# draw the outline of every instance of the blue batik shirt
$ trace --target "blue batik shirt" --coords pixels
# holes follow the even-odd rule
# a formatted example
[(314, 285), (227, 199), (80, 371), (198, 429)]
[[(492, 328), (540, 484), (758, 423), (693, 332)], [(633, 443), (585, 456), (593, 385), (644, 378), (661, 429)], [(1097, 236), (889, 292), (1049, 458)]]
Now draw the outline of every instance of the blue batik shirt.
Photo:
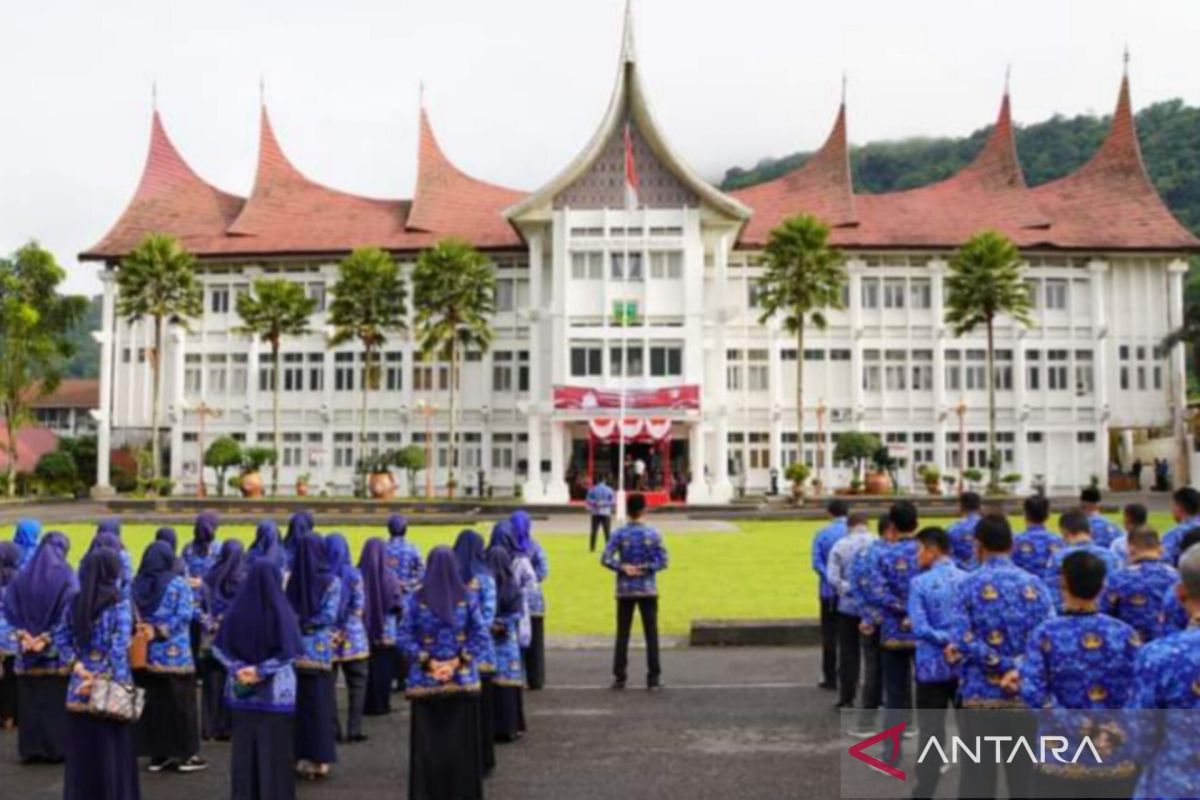
[(1056, 610), (1062, 611), (1062, 599), (1060, 581), (1062, 569), (1062, 564), (1066, 557), (1077, 552), (1089, 552), (1104, 561), (1106, 568), (1106, 576), (1111, 576), (1120, 568), (1116, 556), (1108, 548), (1099, 546), (1094, 542), (1085, 540), (1074, 544), (1068, 544), (1058, 550), (1051, 559), (1050, 567), (1045, 578), (1045, 583), (1055, 606)]
[[(1186, 630), (1155, 640), (1141, 649), (1134, 668), (1136, 678), (1128, 707), (1132, 709), (1165, 710), (1200, 710), (1200, 619), (1194, 619)], [(1196, 727), (1194, 714), (1168, 714), (1143, 718), (1143, 749), (1140, 760), (1144, 767), (1133, 795), (1138, 798), (1197, 797)]]
[[(482, 689), (475, 656), (487, 650), (482, 638), (489, 635), (484, 627), (480, 607), (470, 596), (458, 602), (451, 623), (443, 622), (416, 594), (407, 598), (401, 622), (398, 643), (409, 667), (406, 682), (406, 696), (414, 698), (465, 693), (477, 693)], [(431, 660), (446, 661), (458, 658), (461, 664), (447, 683), (440, 683), (428, 672)]]
[[(209, 544), (208, 555), (202, 555), (198, 553), (194, 542), (189, 542), (182, 550), (181, 557), (186, 567), (188, 577), (201, 582), (217, 562), (221, 545), (216, 540)], [(201, 600), (203, 587), (202, 583), (193, 590), (198, 604)]]
[(1163, 535), (1162, 540), (1165, 560), (1173, 565), (1177, 565), (1182, 553), (1182, 538), (1190, 530), (1200, 526), (1200, 514), (1181, 522), (1172, 527)]
[[(601, 561), (603, 565), (616, 572), (616, 597), (657, 597), (656, 574), (668, 568), (668, 554), (660, 534), (654, 529), (637, 522), (631, 522), (616, 531), (606, 546)], [(643, 569), (639, 575), (629, 576), (621, 572), (621, 566), (627, 564), (639, 566)]]
[(909, 649), (916, 645), (908, 610), (908, 602), (911, 583), (919, 570), (916, 557), (918, 544), (914, 537), (906, 537), (893, 542), (885, 542), (871, 563), (874, 573), (869, 577), (867, 585), (867, 597), (872, 606), (878, 610), (881, 619), (880, 634), (880, 646), (889, 649)]
[[(473, 576), (467, 587), (473, 601), (479, 605), (482, 622), (486, 630), (490, 631), (496, 617), (497, 605), (497, 592), (495, 580), (492, 576), (482, 573)], [(481, 651), (475, 654), (476, 663), (481, 674), (493, 674), (496, 670), (496, 651), (490, 632), (488, 636), (480, 637)]]
[(1123, 532), (1120, 536), (1113, 541), (1109, 548), (1117, 558), (1119, 563), (1123, 566), (1128, 565), (1129, 556), (1128, 555), (1128, 534)]
[(856, 558), (875, 541), (874, 537), (864, 526), (850, 531), (838, 541), (831, 549), (826, 569), (827, 578), (838, 594), (838, 612), (850, 616), (861, 616), (861, 608), (854, 588), (852, 571)]
[(947, 531), (951, 546), (951, 555), (956, 564), (960, 569), (970, 571), (977, 567), (975, 552), (975, 530), (981, 518), (980, 513), (972, 512), (950, 525)]
[(1132, 626), (1138, 633), (1143, 642), (1148, 642), (1158, 637), (1164, 594), (1173, 587), (1178, 580), (1178, 572), (1164, 561), (1145, 559), (1119, 570), (1107, 577), (1099, 606), (1101, 611)]
[(873, 599), (876, 595), (872, 583), (878, 579), (879, 572), (876, 565), (888, 542), (882, 539), (875, 539), (866, 547), (858, 552), (850, 567), (850, 591), (854, 605), (858, 608), (863, 621), (878, 627), (882, 622), (882, 612)]
[(546, 605), (542, 585), (549, 576), (549, 563), (543, 547), (538, 541), (532, 541), (533, 552), (529, 557), (529, 561), (536, 578), (529, 586), (526, 592), (527, 611), (531, 616), (540, 617), (545, 615)]
[(333, 642), (342, 588), (340, 579), (335, 579), (330, 581), (322, 599), (321, 607), (317, 614), (301, 626), (303, 653), (296, 662), (296, 668), (315, 671), (327, 671), (331, 669), (334, 652)]
[(1065, 545), (1061, 536), (1050, 531), (1041, 525), (1034, 525), (1015, 537), (1012, 558), (1014, 564), (1041, 579), (1046, 580), (1050, 573), (1053, 555)]
[(826, 571), (830, 553), (835, 544), (847, 533), (847, 518), (843, 516), (833, 519), (831, 523), (817, 532), (813, 540), (811, 556), (812, 569), (819, 575), (819, 585), (820, 597), (824, 599), (835, 597), (837, 593), (835, 587), (829, 582)]
[(908, 598), (908, 609), (916, 644), (916, 681), (924, 683), (938, 683), (958, 678), (958, 668), (945, 660), (944, 649), (951, 641), (950, 619), (954, 612), (954, 592), (958, 582), (968, 573), (958, 568), (951, 556), (940, 558), (927, 570), (913, 579)]
[(192, 590), (183, 576), (177, 576), (170, 581), (156, 610), (142, 620), (154, 627), (154, 636), (148, 647), (146, 671), (156, 673), (189, 674), (195, 672), (190, 643), (190, 625), (196, 613)]
[[(87, 671), (98, 677), (105, 677), (124, 686), (133, 683), (128, 654), (133, 622), (132, 604), (126, 600), (121, 600), (104, 610), (93, 624), (90, 640), (87, 647), (76, 650), (77, 659)], [(82, 681), (72, 670), (68, 685), (66, 704), (68, 711), (84, 712), (88, 710), (89, 698), (79, 692)]]
[(424, 567), (419, 550), (403, 537), (391, 537), (386, 544), (386, 554), (387, 564), (396, 575), (406, 596), (414, 591), (419, 587), (424, 575)]
[(0, 658), (12, 656), (16, 655), (19, 649), (19, 641), (15, 628), (7, 622), (4, 612), (4, 592), (7, 590), (0, 590)]
[(1183, 631), (1188, 627), (1189, 620), (1187, 611), (1178, 597), (1175, 584), (1164, 591), (1161, 600), (1161, 606), (1159, 614), (1159, 624), (1156, 638)]
[(525, 686), (526, 678), (519, 637), (519, 632), (522, 614), (522, 610), (516, 610), (508, 614), (496, 614), (489, 628), (489, 636), (494, 656), (494, 671), (492, 679), (494, 685), (520, 688)]
[(365, 595), (363, 580), (356, 568), (354, 572), (355, 577), (350, 587), (342, 586), (342, 591), (351, 591), (350, 599), (347, 605), (344, 617), (337, 621), (334, 631), (334, 643), (333, 660), (339, 662), (349, 662), (368, 658), (370, 653), (364, 619)]
[(1020, 699), (1005, 692), (1000, 685), (1002, 675), (1020, 666), (1029, 637), (1037, 626), (1054, 615), (1053, 603), (1042, 581), (1016, 566), (1007, 555), (987, 558), (978, 568), (959, 581), (955, 588), (954, 612), (951, 618), (952, 640), (962, 655), (960, 693), (963, 706), (979, 708), (1020, 706)]
[(591, 514), (597, 516), (611, 516), (614, 508), (615, 498), (612, 489), (602, 482), (594, 486), (588, 491), (586, 498), (586, 505)]
[[(291, 659), (270, 659), (259, 664), (249, 664), (241, 661), (217, 647), (213, 647), (213, 656), (226, 668), (225, 701), (231, 709), (246, 711), (286, 714), (293, 713), (296, 705), (297, 685), (294, 663)], [(238, 684), (235, 676), (239, 670), (253, 665), (262, 680), (250, 687)]]
[(1088, 519), (1092, 534), (1093, 541), (1101, 547), (1109, 548), (1115, 540), (1122, 536), (1123, 532), (1120, 527), (1099, 513), (1088, 514)]

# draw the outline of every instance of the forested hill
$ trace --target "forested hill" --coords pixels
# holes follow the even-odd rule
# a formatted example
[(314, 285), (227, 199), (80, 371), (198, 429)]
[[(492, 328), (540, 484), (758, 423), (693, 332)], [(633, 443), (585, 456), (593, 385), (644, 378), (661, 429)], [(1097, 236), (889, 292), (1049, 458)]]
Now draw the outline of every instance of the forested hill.
[[(1137, 113), (1137, 124), (1143, 155), (1153, 182), (1173, 212), (1189, 228), (1200, 235), (1200, 108), (1187, 106), (1179, 99), (1154, 104)], [(964, 138), (919, 138), (872, 143), (851, 148), (851, 162), (857, 192), (875, 193), (912, 188), (946, 178), (974, 159), (991, 129), (989, 125)], [(1110, 117), (1076, 116), (1071, 118), (1056, 116), (1046, 121), (1018, 128), (1016, 135), (1018, 154), (1029, 185), (1037, 185), (1062, 176), (1082, 165), (1095, 151), (1107, 133)], [(726, 189), (739, 188), (775, 178), (804, 163), (812, 153), (796, 153), (782, 158), (765, 158), (750, 170), (735, 167), (727, 171), (722, 187)]]

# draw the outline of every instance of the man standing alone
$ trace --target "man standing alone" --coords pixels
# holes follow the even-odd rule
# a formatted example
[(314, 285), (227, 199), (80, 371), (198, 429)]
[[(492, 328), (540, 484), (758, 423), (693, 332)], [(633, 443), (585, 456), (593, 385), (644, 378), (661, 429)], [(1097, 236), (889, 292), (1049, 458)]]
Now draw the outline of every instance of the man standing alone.
[(625, 689), (627, 678), (628, 644), (635, 607), (640, 614), (646, 643), (648, 668), (647, 688), (653, 691), (661, 687), (657, 621), (657, 593), (656, 574), (668, 567), (668, 555), (660, 534), (654, 529), (643, 524), (642, 520), (646, 507), (644, 495), (634, 492), (626, 499), (626, 513), (630, 521), (615, 532), (605, 548), (601, 561), (603, 565), (616, 572), (617, 622), (613, 689)]
[(590, 537), (590, 552), (595, 552), (597, 530), (602, 528), (605, 545), (609, 541), (611, 533), (611, 520), (614, 504), (614, 494), (602, 477), (589, 491), (586, 498), (586, 504), (591, 516)]
[(847, 522), (848, 506), (845, 501), (834, 499), (827, 506), (827, 512), (831, 520), (829, 525), (817, 532), (813, 541), (811, 558), (812, 568), (818, 574), (822, 649), (822, 674), (819, 688), (832, 690), (837, 688), (837, 625), (838, 593), (826, 573), (830, 554), (834, 546), (847, 532)]

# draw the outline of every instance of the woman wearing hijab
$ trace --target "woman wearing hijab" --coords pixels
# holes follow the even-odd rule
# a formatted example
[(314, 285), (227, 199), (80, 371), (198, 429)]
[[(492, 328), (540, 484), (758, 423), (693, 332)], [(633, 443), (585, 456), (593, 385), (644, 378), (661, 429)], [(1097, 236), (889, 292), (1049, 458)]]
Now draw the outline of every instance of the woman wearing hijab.
[(286, 555), (279, 541), (278, 527), (273, 520), (264, 520), (257, 525), (255, 538), (246, 556), (247, 570), (260, 560), (266, 560), (282, 572), (286, 571), (287, 563)]
[(18, 521), (14, 534), (13, 541), (20, 550), (19, 567), (24, 567), (33, 557), (36, 552), (42, 529), (41, 523), (37, 520), (25, 518)]
[(23, 763), (62, 761), (66, 724), (65, 698), (74, 652), (69, 626), (69, 610), (71, 601), (78, 588), (76, 577), (58, 546), (48, 535), (39, 546), (34, 558), (12, 580), (4, 594), (4, 618), (16, 635), (18, 644), (14, 666), (17, 679), (18, 705), (21, 711), (18, 741), (18, 754)]
[(15, 629), (7, 622), (4, 611), (4, 595), (8, 586), (18, 574), (22, 551), (16, 542), (0, 542), (0, 728), (11, 730), (17, 722), (17, 692), (15, 670), (15, 658), (18, 652), (18, 640)]
[(226, 612), (213, 646), (214, 655), (223, 663), (227, 676), (226, 701), (232, 712), (231, 783), (233, 800), (295, 800), (294, 760), (296, 684), (295, 663), (304, 651), (297, 617), (281, 588), (282, 570), (265, 558), (253, 565)]
[(362, 742), (368, 739), (362, 730), (366, 685), (368, 678), (368, 660), (370, 653), (364, 622), (365, 597), (363, 580), (360, 571), (353, 565), (348, 541), (339, 533), (332, 533), (323, 539), (325, 555), (332, 575), (340, 581), (339, 608), (334, 633), (333, 659), (336, 683), (336, 671), (340, 669), (346, 682), (348, 701), (347, 724), (344, 732), (335, 710), (335, 724), (338, 741)]
[[(460, 575), (473, 601), (479, 605), (484, 629), (490, 631), (495, 620), (497, 601), (495, 580), (487, 563), (483, 538), (475, 530), (464, 530), (459, 535), (453, 547)], [(477, 662), (481, 683), (480, 734), (485, 775), (491, 772), (495, 765), (495, 758), (493, 722), (494, 679), (496, 670), (496, 656), (494, 644), (490, 635), (481, 638), (485, 647)]]
[[(217, 560), (219, 548), (215, 542), (219, 521), (217, 514), (211, 511), (204, 511), (197, 515), (194, 522), (192, 541), (183, 547), (182, 557), (189, 585), (192, 589), (195, 606), (199, 609), (203, 601), (203, 580)], [(200, 666), (199, 654), (203, 630), (198, 616), (192, 623), (189, 633), (189, 640), (194, 661)]]
[(298, 543), (302, 536), (313, 532), (315, 525), (315, 520), (313, 514), (307, 510), (293, 513), (289, 519), (286, 535), (281, 544), (288, 562), (286, 572), (290, 572), (295, 556)]
[[(408, 527), (406, 518), (398, 513), (392, 513), (387, 520), (387, 528), (389, 536), (386, 548), (388, 566), (397, 577), (405, 599), (419, 587), (424, 571), (424, 567), (420, 552), (406, 537)], [(401, 653), (397, 651), (397, 662), (394, 669), (397, 680), (396, 691), (403, 689), (404, 676), (407, 670)]]
[(477, 665), (480, 655), (486, 652), (486, 633), (478, 604), (474, 603), (460, 576), (457, 562), (451, 548), (440, 546), (432, 549), (422, 586), (406, 600), (399, 638), (409, 665), (406, 693), (412, 704), (410, 726), (409, 800), (477, 800), (483, 796), (478, 722), (480, 683)]
[(222, 543), (215, 563), (204, 578), (201, 615), (203, 631), (201, 645), (201, 736), (206, 741), (213, 739), (227, 741), (231, 734), (231, 715), (225, 699), (226, 671), (212, 650), (212, 641), (219, 631), (222, 621), (234, 599), (246, 574), (243, 543), (233, 538)]
[(122, 576), (120, 585), (123, 591), (127, 592), (133, 577), (133, 565), (132, 558), (121, 539), (121, 530), (120, 521), (115, 518), (108, 518), (100, 521), (88, 551), (89, 554), (99, 547), (107, 547), (117, 550), (122, 564)]
[(362, 577), (364, 600), (364, 627), (370, 650), (364, 712), (368, 717), (391, 713), (391, 688), (394, 680), (397, 660), (397, 632), (400, 614), (403, 608), (403, 595), (398, 578), (387, 565), (386, 545), (382, 539), (374, 536), (365, 543), (360, 557), (359, 570)]
[(70, 608), (70, 631), (76, 657), (70, 678), (66, 705), (68, 712), (64, 785), (64, 800), (139, 800), (140, 794), (139, 779), (130, 723), (91, 715), (88, 706), (94, 679), (102, 676), (127, 686), (132, 680), (128, 655), (133, 618), (129, 600), (125, 598), (120, 588), (121, 563), (118, 551), (102, 547), (84, 558), (80, 570), (80, 589)]
[(134, 676), (136, 684), (145, 690), (145, 710), (134, 728), (139, 755), (150, 757), (150, 772), (171, 770), (188, 773), (205, 769), (209, 764), (198, 755), (200, 749), (195, 670), (189, 639), (189, 631), (195, 612), (192, 590), (183, 576), (177, 574), (174, 568), (175, 560), (167, 544), (156, 541), (146, 549), (131, 589), (137, 623), (148, 627), (151, 633), (145, 669), (136, 670)]
[(494, 545), (487, 550), (486, 560), (496, 586), (496, 605), (495, 614), (489, 630), (495, 654), (495, 670), (492, 680), (492, 730), (494, 741), (504, 743), (516, 741), (524, 731), (523, 698), (525, 675), (519, 640), (521, 622), (525, 612), (525, 600), (514, 572), (514, 564), (510, 551), (502, 545)]
[(513, 553), (514, 558), (527, 558), (536, 578), (525, 590), (527, 609), (530, 620), (530, 638), (528, 646), (523, 646), (522, 650), (529, 690), (543, 689), (545, 673), (544, 617), (546, 608), (542, 584), (548, 579), (549, 565), (543, 546), (532, 536), (532, 520), (527, 512), (521, 508), (510, 516), (517, 552)]
[(332, 670), (333, 636), (340, 606), (341, 584), (330, 572), (321, 539), (313, 534), (304, 532), (295, 540), (291, 574), (287, 582), (286, 596), (296, 614), (302, 633), (303, 652), (297, 660), (297, 688), (295, 754), (298, 773), (311, 779), (328, 777), (332, 765), (337, 759), (335, 740), (335, 688)]

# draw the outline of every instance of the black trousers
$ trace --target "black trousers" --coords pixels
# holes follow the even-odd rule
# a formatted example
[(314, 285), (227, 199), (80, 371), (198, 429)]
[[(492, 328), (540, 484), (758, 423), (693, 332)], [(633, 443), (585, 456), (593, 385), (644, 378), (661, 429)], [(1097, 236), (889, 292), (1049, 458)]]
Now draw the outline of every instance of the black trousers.
[(362, 735), (363, 722), (369, 667), (367, 658), (350, 661), (335, 662), (334, 671), (340, 670), (347, 686), (347, 724), (344, 732), (337, 709), (337, 695), (335, 690), (334, 697), (335, 706), (334, 713), (336, 735), (340, 741), (344, 736), (351, 740)]
[(521, 653), (526, 675), (526, 685), (528, 689), (536, 691), (544, 688), (545, 678), (545, 653), (544, 616), (534, 614), (530, 619), (531, 634), (530, 645), (526, 648), (522, 648)]
[(910, 648), (901, 649), (881, 648), (881, 670), (885, 711), (884, 720), (885, 727), (891, 727), (907, 718), (913, 706), (913, 676), (914, 650)]
[[(1021, 736), (1031, 742), (1035, 740), (1037, 729), (1035, 717), (1022, 710), (974, 710), (962, 715), (959, 735), (967, 742), (973, 742), (985, 736), (1010, 736), (1014, 741)], [(961, 769), (959, 797), (997, 797), (997, 765), (992, 759), (982, 758), (979, 764), (969, 764), (969, 768)], [(1016, 758), (1010, 763), (1003, 763), (1009, 798), (1031, 798), (1033, 767), (1027, 758)]]
[(617, 602), (617, 630), (613, 669), (615, 677), (622, 681), (627, 680), (628, 647), (635, 607), (640, 613), (646, 645), (649, 680), (656, 680), (661, 673), (657, 621), (658, 597), (618, 597)]
[(838, 676), (839, 703), (846, 707), (853, 706), (857, 692), (860, 673), (861, 654), (860, 635), (858, 627), (861, 621), (861, 617), (839, 612), (836, 615), (836, 633)]
[(602, 528), (605, 545), (609, 540), (611, 532), (611, 515), (604, 515), (594, 514), (591, 516), (590, 533), (590, 551), (595, 552), (597, 530)]
[(1034, 796), (1040, 800), (1054, 798), (1120, 798), (1131, 797), (1136, 787), (1137, 775), (1119, 778), (1071, 778), (1049, 774), (1037, 769), (1033, 776)]
[(871, 727), (875, 721), (873, 712), (882, 705), (881, 657), (880, 634), (877, 628), (870, 636), (860, 636), (863, 666), (863, 680), (860, 707), (864, 710), (859, 719), (860, 725)]
[(837, 596), (820, 598), (820, 616), (822, 651), (822, 666), (821, 685), (829, 687), (837, 686)]
[[(949, 752), (946, 746), (945, 738), (946, 716), (949, 708), (955, 707), (958, 683), (957, 679), (944, 682), (917, 682), (916, 687), (917, 720), (920, 734), (918, 753), (924, 752), (927, 742), (932, 738), (936, 738), (942, 746), (944, 752)], [(919, 763), (916, 767), (917, 782), (912, 795), (913, 798), (931, 798), (935, 795), (940, 777), (940, 762), (932, 758), (927, 758), (923, 763)]]

